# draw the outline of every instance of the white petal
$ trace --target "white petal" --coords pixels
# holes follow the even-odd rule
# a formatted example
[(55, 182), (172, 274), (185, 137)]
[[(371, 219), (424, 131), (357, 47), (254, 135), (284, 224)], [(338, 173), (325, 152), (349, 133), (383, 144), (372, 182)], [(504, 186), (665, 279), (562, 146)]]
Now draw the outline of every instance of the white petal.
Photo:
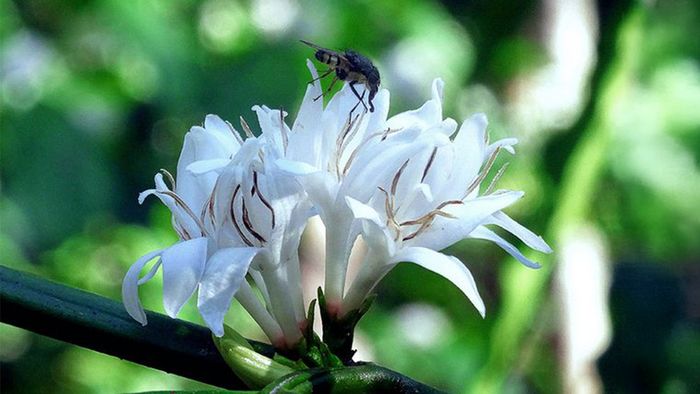
[(471, 233), (469, 237), (472, 238), (487, 240), (495, 243), (518, 260), (527, 267), (536, 269), (541, 267), (541, 265), (526, 258), (518, 249), (498, 235), (492, 231), (483, 226), (479, 226)]
[(231, 139), (231, 137), (236, 138), (231, 135), (232, 131), (232, 127), (228, 125), (225, 121), (218, 116), (213, 114), (208, 114), (205, 118), (204, 127), (207, 131), (212, 133), (225, 140), (236, 141)]
[(163, 262), (159, 259), (151, 268), (147, 274), (142, 277), (138, 280), (138, 285), (142, 285), (144, 284), (153, 278), (161, 266)]
[(353, 198), (349, 197), (345, 197), (346, 202), (350, 208), (353, 214), (356, 219), (362, 219), (371, 221), (375, 223), (380, 226), (383, 226), (383, 221), (376, 210), (370, 206), (360, 202)]
[(341, 186), (339, 193), (343, 195), (350, 195), (360, 201), (365, 202), (377, 191), (377, 186), (382, 186), (387, 187), (393, 177), (401, 167), (405, 161), (413, 157), (420, 152), (432, 148), (428, 141), (415, 141), (412, 143), (390, 144), (385, 147), (376, 147), (383, 148), (380, 153), (376, 149), (368, 150), (355, 160), (354, 164), (348, 172)]
[(497, 141), (490, 145), (489, 145), (484, 154), (484, 160), (488, 159), (489, 156), (498, 148), (504, 149), (511, 154), (515, 153), (513, 146), (519, 142), (516, 138), (506, 138)]
[(326, 172), (316, 172), (306, 176), (300, 177), (298, 179), (304, 190), (324, 221), (326, 220), (326, 215), (338, 210), (336, 204), (336, 197), (338, 193), (338, 185), (333, 176)]
[(542, 237), (535, 234), (531, 231), (502, 212), (497, 212), (492, 215), (492, 219), (491, 223), (495, 224), (508, 231), (517, 237), (529, 247), (544, 253), (551, 253), (552, 250)]
[(454, 144), (455, 160), (454, 165), (455, 171), (453, 175), (452, 181), (456, 185), (467, 185), (476, 177), (483, 163), (486, 149), (485, 142), (485, 136), (488, 120), (484, 114), (479, 113), (472, 116), (463, 122), (459, 130), (454, 139)]
[(150, 261), (164, 253), (162, 249), (147, 254), (138, 259), (128, 270), (124, 278), (122, 285), (122, 300), (128, 314), (143, 325), (147, 325), (147, 318), (138, 296), (139, 275), (144, 266)]
[(231, 160), (227, 158), (222, 159), (199, 160), (189, 164), (186, 168), (187, 171), (195, 175), (204, 174), (210, 172), (215, 171), (224, 167), (229, 164)]
[(280, 159), (275, 161), (275, 164), (279, 170), (288, 174), (297, 176), (302, 175), (306, 175), (314, 173), (320, 170), (313, 166), (306, 163), (293, 160)]
[[(323, 135), (320, 128), (322, 124), (320, 121), (323, 111), (323, 100), (313, 100), (322, 94), (320, 81), (316, 80), (308, 86), (300, 108), (292, 128), (289, 138), (288, 152), (291, 159), (302, 161), (317, 166), (319, 157), (323, 153), (320, 152), (321, 142)], [(317, 78), (318, 74), (312, 62), (307, 59), (307, 65), (313, 79)]]
[(408, 242), (411, 246), (421, 246), (436, 250), (441, 250), (460, 240), (467, 238), (476, 227), (482, 224), (494, 213), (512, 204), (522, 197), (524, 193), (517, 191), (511, 191), (502, 193), (489, 195), (466, 201), (460, 205), (449, 205), (442, 210), (456, 217), (452, 218), (437, 216), (431, 226), (423, 233)]
[(422, 106), (418, 109), (397, 114), (387, 120), (386, 125), (392, 129), (403, 129), (417, 124), (422, 128), (426, 128), (438, 124), (442, 121), (441, 114), (441, 106), (433, 100), (429, 100)]
[(423, 106), (418, 109), (401, 113), (392, 117), (387, 120), (387, 126), (393, 129), (400, 128), (406, 128), (417, 123), (423, 128), (427, 128), (432, 126), (439, 125), (442, 121), (442, 97), (444, 82), (438, 78), (434, 80), (431, 88), (432, 92), (432, 99), (427, 101)]
[(207, 238), (200, 237), (178, 243), (165, 250), (162, 255), (163, 271), (163, 302), (166, 313), (171, 317), (176, 317), (182, 307), (194, 292), (201, 278), (205, 265), (207, 253)]
[(384, 250), (384, 253), (393, 254), (395, 250), (395, 243), (391, 237), (388, 230), (384, 224), (384, 221), (374, 209), (368, 205), (362, 203), (350, 197), (346, 197), (345, 199), (355, 218), (363, 221), (363, 239), (368, 246), (380, 250)]
[(231, 304), (233, 298), (245, 277), (251, 262), (260, 249), (247, 247), (245, 248), (230, 248), (219, 250), (208, 260), (206, 269), (201, 280), (198, 297), (198, 309), (205, 322), (216, 336), (223, 336), (223, 319)]
[(273, 110), (266, 106), (255, 105), (251, 109), (256, 112), (257, 118), (262, 131), (262, 134), (268, 142), (266, 148), (275, 150), (282, 153), (284, 149), (283, 132), (280, 127), (284, 127), (284, 134), (288, 136), (290, 134), (290, 130), (284, 122), (280, 122), (281, 115), (279, 110)]
[[(139, 195), (139, 203), (142, 204), (147, 196), (153, 195), (160, 199), (163, 204), (167, 206), (172, 213), (178, 224), (182, 226), (190, 234), (200, 234), (201, 230), (197, 222), (178, 204), (176, 202), (174, 198), (161, 192), (169, 190), (165, 184), (161, 173), (157, 173), (155, 177), (156, 188), (143, 191)], [(197, 208), (194, 208), (190, 207), (194, 212), (198, 212)], [(199, 211), (201, 211), (201, 207), (200, 205)]]
[(368, 133), (373, 133), (386, 128), (385, 124), (388, 116), (390, 99), (390, 92), (386, 89), (380, 89), (373, 100), (375, 111), (369, 114), (370, 117), (367, 124), (366, 131)]
[(400, 250), (392, 259), (396, 263), (403, 261), (414, 263), (440, 275), (447, 279), (457, 286), (469, 299), (477, 309), (482, 316), (485, 316), (485, 305), (478, 292), (475, 281), (471, 273), (468, 269), (459, 259), (426, 248), (412, 247)]
[(444, 94), (444, 81), (440, 78), (435, 78), (432, 83), (431, 87), (431, 91), (433, 100), (434, 100), (440, 104), (442, 104), (442, 102)]

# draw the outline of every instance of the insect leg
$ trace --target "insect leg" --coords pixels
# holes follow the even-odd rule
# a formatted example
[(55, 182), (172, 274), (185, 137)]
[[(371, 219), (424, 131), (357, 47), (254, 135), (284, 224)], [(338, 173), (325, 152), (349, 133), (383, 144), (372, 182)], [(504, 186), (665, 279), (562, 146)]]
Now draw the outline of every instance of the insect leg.
[[(354, 85), (355, 81), (349, 83), (350, 86), (352, 91), (355, 92), (356, 96), (358, 96), (359, 100), (351, 110), (349, 113), (349, 122), (351, 121), (352, 115), (354, 111), (359, 105), (361, 102), (364, 105), (363, 101), (362, 101), (366, 92), (364, 90), (362, 94), (363, 95), (358, 95), (353, 85)], [(366, 105), (365, 107), (365, 113), (367, 110)]]
[(308, 82), (308, 83), (312, 83), (316, 81), (324, 78), (334, 71), (334, 69), (333, 68), (329, 68), (328, 70), (321, 75), (315, 78)]
[(356, 104), (354, 108), (353, 106), (353, 111), (361, 102), (364, 108), (366, 112), (368, 109), (366, 105), (363, 101), (364, 96), (366, 91), (363, 91), (362, 95), (359, 94), (355, 88), (356, 81), (350, 81), (349, 85), (351, 89), (354, 94), (359, 100), (358, 104)]
[(336, 76), (332, 81), (327, 90), (320, 95), (313, 99), (315, 101), (322, 97), (331, 91), (334, 85), (334, 84), (340, 79)]

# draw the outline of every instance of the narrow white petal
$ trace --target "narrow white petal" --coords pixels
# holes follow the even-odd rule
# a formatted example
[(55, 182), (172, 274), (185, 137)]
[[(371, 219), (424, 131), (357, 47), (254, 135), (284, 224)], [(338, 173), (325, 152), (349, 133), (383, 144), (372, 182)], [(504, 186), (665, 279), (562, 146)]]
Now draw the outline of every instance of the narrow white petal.
[(231, 160), (227, 158), (221, 159), (198, 160), (190, 164), (186, 167), (187, 171), (195, 175), (204, 174), (210, 172), (215, 171), (224, 167), (229, 164)]
[(457, 129), (458, 124), (457, 123), (454, 119), (448, 118), (442, 121), (439, 127), (435, 129), (437, 131), (443, 134), (448, 137), (454, 134), (454, 133)]
[(387, 120), (387, 126), (394, 129), (399, 128), (405, 128), (418, 123), (423, 128), (440, 125), (442, 121), (442, 98), (444, 83), (441, 79), (436, 78), (433, 82), (431, 89), (433, 97), (418, 109), (401, 113), (392, 117)]
[(147, 274), (142, 277), (138, 280), (138, 285), (142, 285), (144, 284), (153, 278), (158, 271), (162, 264), (162, 261), (159, 259), (151, 268)]
[(373, 100), (375, 111), (369, 114), (370, 117), (367, 124), (366, 132), (370, 134), (374, 133), (386, 128), (385, 124), (388, 116), (390, 99), (390, 92), (386, 89), (380, 89)]
[[(225, 141), (229, 143), (229, 144), (238, 145), (237, 141), (232, 134), (235, 130), (230, 126), (222, 119), (218, 116), (213, 114), (208, 114), (205, 118), (204, 127), (206, 131), (211, 133), (217, 137), (221, 142)], [(232, 146), (227, 146), (228, 149), (235, 148)]]
[(514, 246), (492, 231), (483, 226), (479, 226), (471, 233), (469, 237), (472, 238), (487, 240), (495, 243), (527, 267), (536, 269), (541, 267), (541, 265), (527, 258)]
[(233, 298), (245, 277), (251, 262), (260, 249), (246, 247), (244, 248), (229, 248), (220, 250), (210, 257), (200, 285), (198, 296), (198, 309), (205, 322), (215, 335), (219, 337), (223, 335), (223, 319), (231, 304)]
[(485, 136), (488, 120), (484, 114), (478, 113), (465, 120), (454, 138), (454, 144), (455, 160), (453, 165), (455, 170), (452, 181), (455, 185), (467, 185), (476, 177), (483, 163), (486, 149), (485, 142)]
[[(173, 197), (163, 193), (163, 191), (169, 191), (163, 180), (162, 174), (158, 173), (155, 177), (156, 185), (156, 189), (149, 189), (144, 191), (139, 194), (139, 202), (141, 205), (148, 196), (153, 195), (157, 197), (172, 213), (178, 224), (185, 228), (188, 233), (193, 235), (202, 232), (197, 222), (177, 203)], [(196, 212), (201, 211), (201, 205), (197, 208), (193, 208), (190, 204), (189, 208)]]
[[(318, 164), (319, 156), (324, 153), (320, 151), (321, 142), (323, 135), (321, 128), (322, 124), (320, 121), (323, 111), (323, 100), (313, 100), (322, 94), (320, 82), (316, 79), (313, 83), (308, 85), (300, 108), (290, 133), (288, 151), (291, 158), (309, 163), (315, 166)], [(312, 62), (307, 59), (307, 65), (313, 79), (317, 78), (318, 74)]]
[(275, 160), (275, 164), (279, 170), (290, 175), (298, 176), (311, 174), (320, 171), (317, 168), (309, 164), (303, 162), (292, 160), (283, 159)]
[(405, 162), (413, 158), (422, 151), (425, 151), (432, 148), (430, 141), (415, 142), (411, 143), (389, 144), (380, 152), (376, 152), (369, 150), (357, 159), (346, 176), (342, 184), (339, 192), (343, 195), (350, 195), (360, 201), (365, 202), (377, 191), (377, 186), (382, 186), (387, 187), (393, 177)]
[(509, 206), (522, 197), (524, 193), (517, 191), (512, 191), (489, 195), (466, 201), (460, 205), (449, 205), (442, 210), (455, 217), (453, 218), (438, 216), (427, 230), (412, 240), (408, 241), (411, 246), (421, 246), (436, 250), (441, 250), (460, 240), (467, 238), (474, 229), (485, 222), (492, 214)]
[(335, 210), (338, 210), (336, 206), (336, 197), (338, 193), (338, 185), (332, 175), (326, 172), (316, 172), (306, 176), (300, 177), (298, 179), (304, 190), (325, 222), (326, 216)]
[(389, 254), (393, 254), (395, 249), (395, 244), (385, 224), (385, 222), (376, 211), (370, 206), (362, 203), (350, 197), (345, 197), (346, 202), (352, 211), (354, 218), (363, 221), (363, 239), (370, 247), (383, 250)]
[(418, 124), (422, 128), (426, 128), (438, 124), (442, 121), (440, 104), (434, 100), (430, 100), (418, 109), (400, 113), (388, 119), (386, 125), (392, 129), (404, 129)]
[(163, 300), (165, 311), (169, 316), (174, 318), (196, 289), (203, 273), (207, 254), (207, 238), (200, 237), (178, 243), (165, 250), (162, 255), (163, 271)]
[(445, 85), (444, 81), (440, 78), (435, 78), (432, 83), (431, 88), (432, 98), (441, 105), (444, 95), (444, 85)]
[(515, 138), (506, 138), (497, 141), (492, 144), (488, 146), (484, 154), (484, 160), (487, 160), (490, 155), (498, 148), (504, 149), (511, 154), (515, 153), (513, 146), (517, 144), (518, 140)]
[(426, 248), (414, 247), (401, 249), (392, 259), (393, 262), (411, 262), (416, 264), (446, 278), (458, 287), (469, 299), (484, 318), (485, 315), (485, 305), (478, 292), (474, 278), (469, 270), (459, 259)]
[(353, 198), (349, 197), (345, 197), (346, 202), (350, 208), (353, 214), (356, 219), (362, 219), (369, 220), (375, 223), (380, 226), (383, 226), (383, 222), (384, 222), (375, 209), (370, 206), (360, 202)]
[(124, 278), (122, 285), (122, 300), (128, 314), (137, 321), (143, 325), (147, 325), (147, 318), (138, 295), (139, 275), (144, 266), (149, 262), (163, 253), (163, 249), (161, 249), (147, 254), (138, 259), (128, 270)]
[(530, 248), (546, 253), (551, 253), (552, 250), (542, 237), (535, 234), (531, 231), (502, 212), (497, 212), (492, 215), (492, 219), (491, 223), (495, 224), (513, 234), (526, 244)]

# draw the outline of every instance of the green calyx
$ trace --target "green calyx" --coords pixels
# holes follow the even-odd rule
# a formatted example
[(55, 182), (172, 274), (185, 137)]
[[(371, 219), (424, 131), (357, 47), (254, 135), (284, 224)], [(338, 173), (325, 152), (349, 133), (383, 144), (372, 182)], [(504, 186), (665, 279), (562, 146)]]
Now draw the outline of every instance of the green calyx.
[(318, 297), (323, 325), (323, 341), (334, 355), (335, 354), (341, 361), (345, 365), (351, 365), (354, 363), (352, 359), (356, 351), (352, 347), (355, 327), (359, 321), (369, 309), (372, 303), (376, 297), (374, 295), (367, 298), (357, 310), (351, 311), (340, 317), (330, 314), (327, 309), (325, 297), (321, 288), (319, 286), (318, 293)]
[(296, 350), (299, 355), (301, 360), (306, 364), (308, 368), (329, 367), (336, 367), (344, 365), (340, 359), (334, 354), (326, 343), (322, 342), (318, 335), (313, 331), (313, 327), (315, 318), (315, 310), (316, 300), (313, 300), (310, 304), (308, 311), (307, 318), (308, 323), (304, 337), (297, 346)]
[(290, 366), (295, 364), (289, 360), (282, 360), (276, 356), (272, 358), (267, 357), (255, 351), (248, 341), (234, 330), (227, 326), (224, 326), (224, 334), (221, 338), (213, 336), (214, 343), (227, 364), (239, 378), (251, 388), (259, 389), (280, 378), (298, 370)]
[[(355, 352), (352, 348), (355, 327), (360, 319), (370, 307), (373, 298), (367, 299), (359, 309), (348, 313), (341, 318), (328, 313), (323, 292), (319, 287), (318, 297), (323, 325), (323, 341), (313, 330), (316, 300), (312, 301), (308, 309), (306, 330), (303, 337), (295, 347), (283, 355), (278, 353), (271, 357), (258, 353), (245, 338), (228, 326), (224, 326), (224, 335), (220, 337), (213, 337), (216, 346), (227, 364), (239, 378), (251, 388), (258, 389), (265, 387), (285, 377), (293, 377), (293, 382), (317, 375), (304, 375), (310, 373), (318, 374), (320, 370), (324, 372), (320, 376), (330, 371), (344, 371), (342, 367), (357, 365), (352, 359)], [(346, 372), (337, 373), (333, 374), (346, 378)]]

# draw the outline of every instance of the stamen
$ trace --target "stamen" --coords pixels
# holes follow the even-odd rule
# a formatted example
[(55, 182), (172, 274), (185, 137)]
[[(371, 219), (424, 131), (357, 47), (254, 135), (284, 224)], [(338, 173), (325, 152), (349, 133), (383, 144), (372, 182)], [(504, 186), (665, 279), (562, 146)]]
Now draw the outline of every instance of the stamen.
[(353, 120), (348, 119), (343, 128), (341, 134), (340, 132), (336, 140), (336, 149), (339, 153), (338, 156), (340, 156), (340, 152), (342, 151), (346, 143), (348, 134), (354, 129), (353, 126), (356, 125), (360, 115), (356, 115)]
[(421, 178), (421, 183), (423, 183), (434, 160), (436, 156), (437, 151), (438, 147), (434, 147), (434, 148), (429, 159), (427, 164), (423, 172), (423, 174)]
[(398, 184), (398, 182), (402, 173), (405, 169), (409, 163), (410, 159), (407, 159), (400, 168), (395, 175), (392, 181), (391, 188), (391, 194), (393, 197), (396, 193), (396, 191)]
[(243, 144), (243, 140), (238, 131), (236, 130), (235, 129), (230, 122), (226, 121), (225, 121), (234, 137), (241, 146)]
[(216, 182), (212, 191), (206, 203), (202, 206), (202, 210), (200, 215), (200, 219), (202, 223), (204, 223), (207, 212), (210, 218), (210, 222), (213, 228), (216, 224), (215, 216), (214, 203), (217, 188), (219, 183)]
[(336, 140), (336, 174), (338, 179), (340, 179), (343, 173), (344, 174), (347, 167), (347, 162), (342, 174), (341, 175), (340, 169), (340, 162), (342, 158), (345, 149), (349, 143), (355, 136), (359, 130), (359, 126), (361, 122), (361, 117), (365, 115), (363, 114), (356, 115), (354, 119), (346, 123), (342, 132), (338, 136)]
[(276, 219), (274, 209), (268, 201), (263, 195), (258, 185), (258, 180), (257, 173), (255, 170), (253, 173), (253, 180), (254, 184), (253, 189), (257, 192), (258, 197), (265, 207), (270, 211), (271, 217), (271, 226), (273, 230), (276, 225)]
[(483, 195), (487, 195), (491, 193), (496, 184), (500, 179), (507, 168), (509, 164), (510, 163), (505, 163), (498, 171), (494, 177), (491, 181), (487, 189)]
[(171, 223), (173, 227), (178, 234), (179, 237), (184, 240), (188, 240), (192, 238), (191, 237), (189, 233), (177, 223), (174, 216), (171, 216)]
[(255, 231), (251, 222), (250, 221), (249, 213), (246, 207), (245, 198), (240, 199), (242, 203), (243, 219), (243, 223), (247, 230), (260, 242), (264, 244), (266, 241), (259, 233)]
[(253, 171), (253, 185), (251, 188), (251, 195), (252, 197), (255, 193), (258, 186), (257, 183), (257, 171)]
[(386, 190), (381, 187), (377, 188), (384, 193), (385, 197), (385, 210), (387, 218), (387, 226), (393, 229), (396, 233), (395, 240), (397, 240), (400, 236), (400, 227), (396, 220), (394, 212), (394, 203), (393, 199)]
[(247, 138), (255, 138), (254, 134), (248, 124), (242, 116), (240, 116), (239, 119), (241, 126), (246, 134)]
[(448, 205), (457, 204), (463, 204), (463, 202), (459, 200), (449, 200), (440, 204), (432, 211), (421, 217), (417, 219), (405, 221), (399, 224), (402, 226), (406, 226), (421, 225), (416, 231), (401, 239), (404, 241), (406, 241), (414, 238), (423, 232), (431, 225), (434, 220), (435, 216), (441, 216), (453, 219), (457, 218), (453, 215), (443, 211), (441, 209)]
[(250, 246), (254, 246), (252, 242), (245, 236), (236, 219), (235, 210), (235, 198), (240, 190), (241, 186), (240, 184), (235, 188), (230, 204), (230, 213), (232, 221), (237, 232), (240, 237), (246, 245)]
[(195, 223), (200, 229), (201, 234), (203, 235), (209, 236), (209, 235), (204, 226), (197, 216), (185, 202), (175, 193), (171, 191), (161, 191), (157, 193), (161, 193), (168, 196), (169, 196), (175, 200), (175, 201)]
[(464, 203), (463, 201), (459, 200), (449, 200), (439, 204), (436, 208), (436, 210), (440, 210), (446, 206), (449, 205), (463, 205)]
[(430, 226), (431, 222), (432, 221), (427, 221), (422, 223), (420, 227), (414, 232), (405, 237), (402, 238), (402, 241), (407, 241), (414, 238), (423, 232)]
[(497, 156), (501, 149), (499, 146), (491, 155), (487, 161), (486, 165), (482, 171), (477, 177), (470, 185), (467, 189), (464, 195), (463, 199), (465, 198), (481, 183), (488, 173), (493, 165)]
[(175, 190), (176, 184), (176, 182), (174, 178), (170, 172), (165, 169), (160, 169), (160, 173), (164, 175), (167, 179), (169, 182), (171, 186), (171, 190)]

